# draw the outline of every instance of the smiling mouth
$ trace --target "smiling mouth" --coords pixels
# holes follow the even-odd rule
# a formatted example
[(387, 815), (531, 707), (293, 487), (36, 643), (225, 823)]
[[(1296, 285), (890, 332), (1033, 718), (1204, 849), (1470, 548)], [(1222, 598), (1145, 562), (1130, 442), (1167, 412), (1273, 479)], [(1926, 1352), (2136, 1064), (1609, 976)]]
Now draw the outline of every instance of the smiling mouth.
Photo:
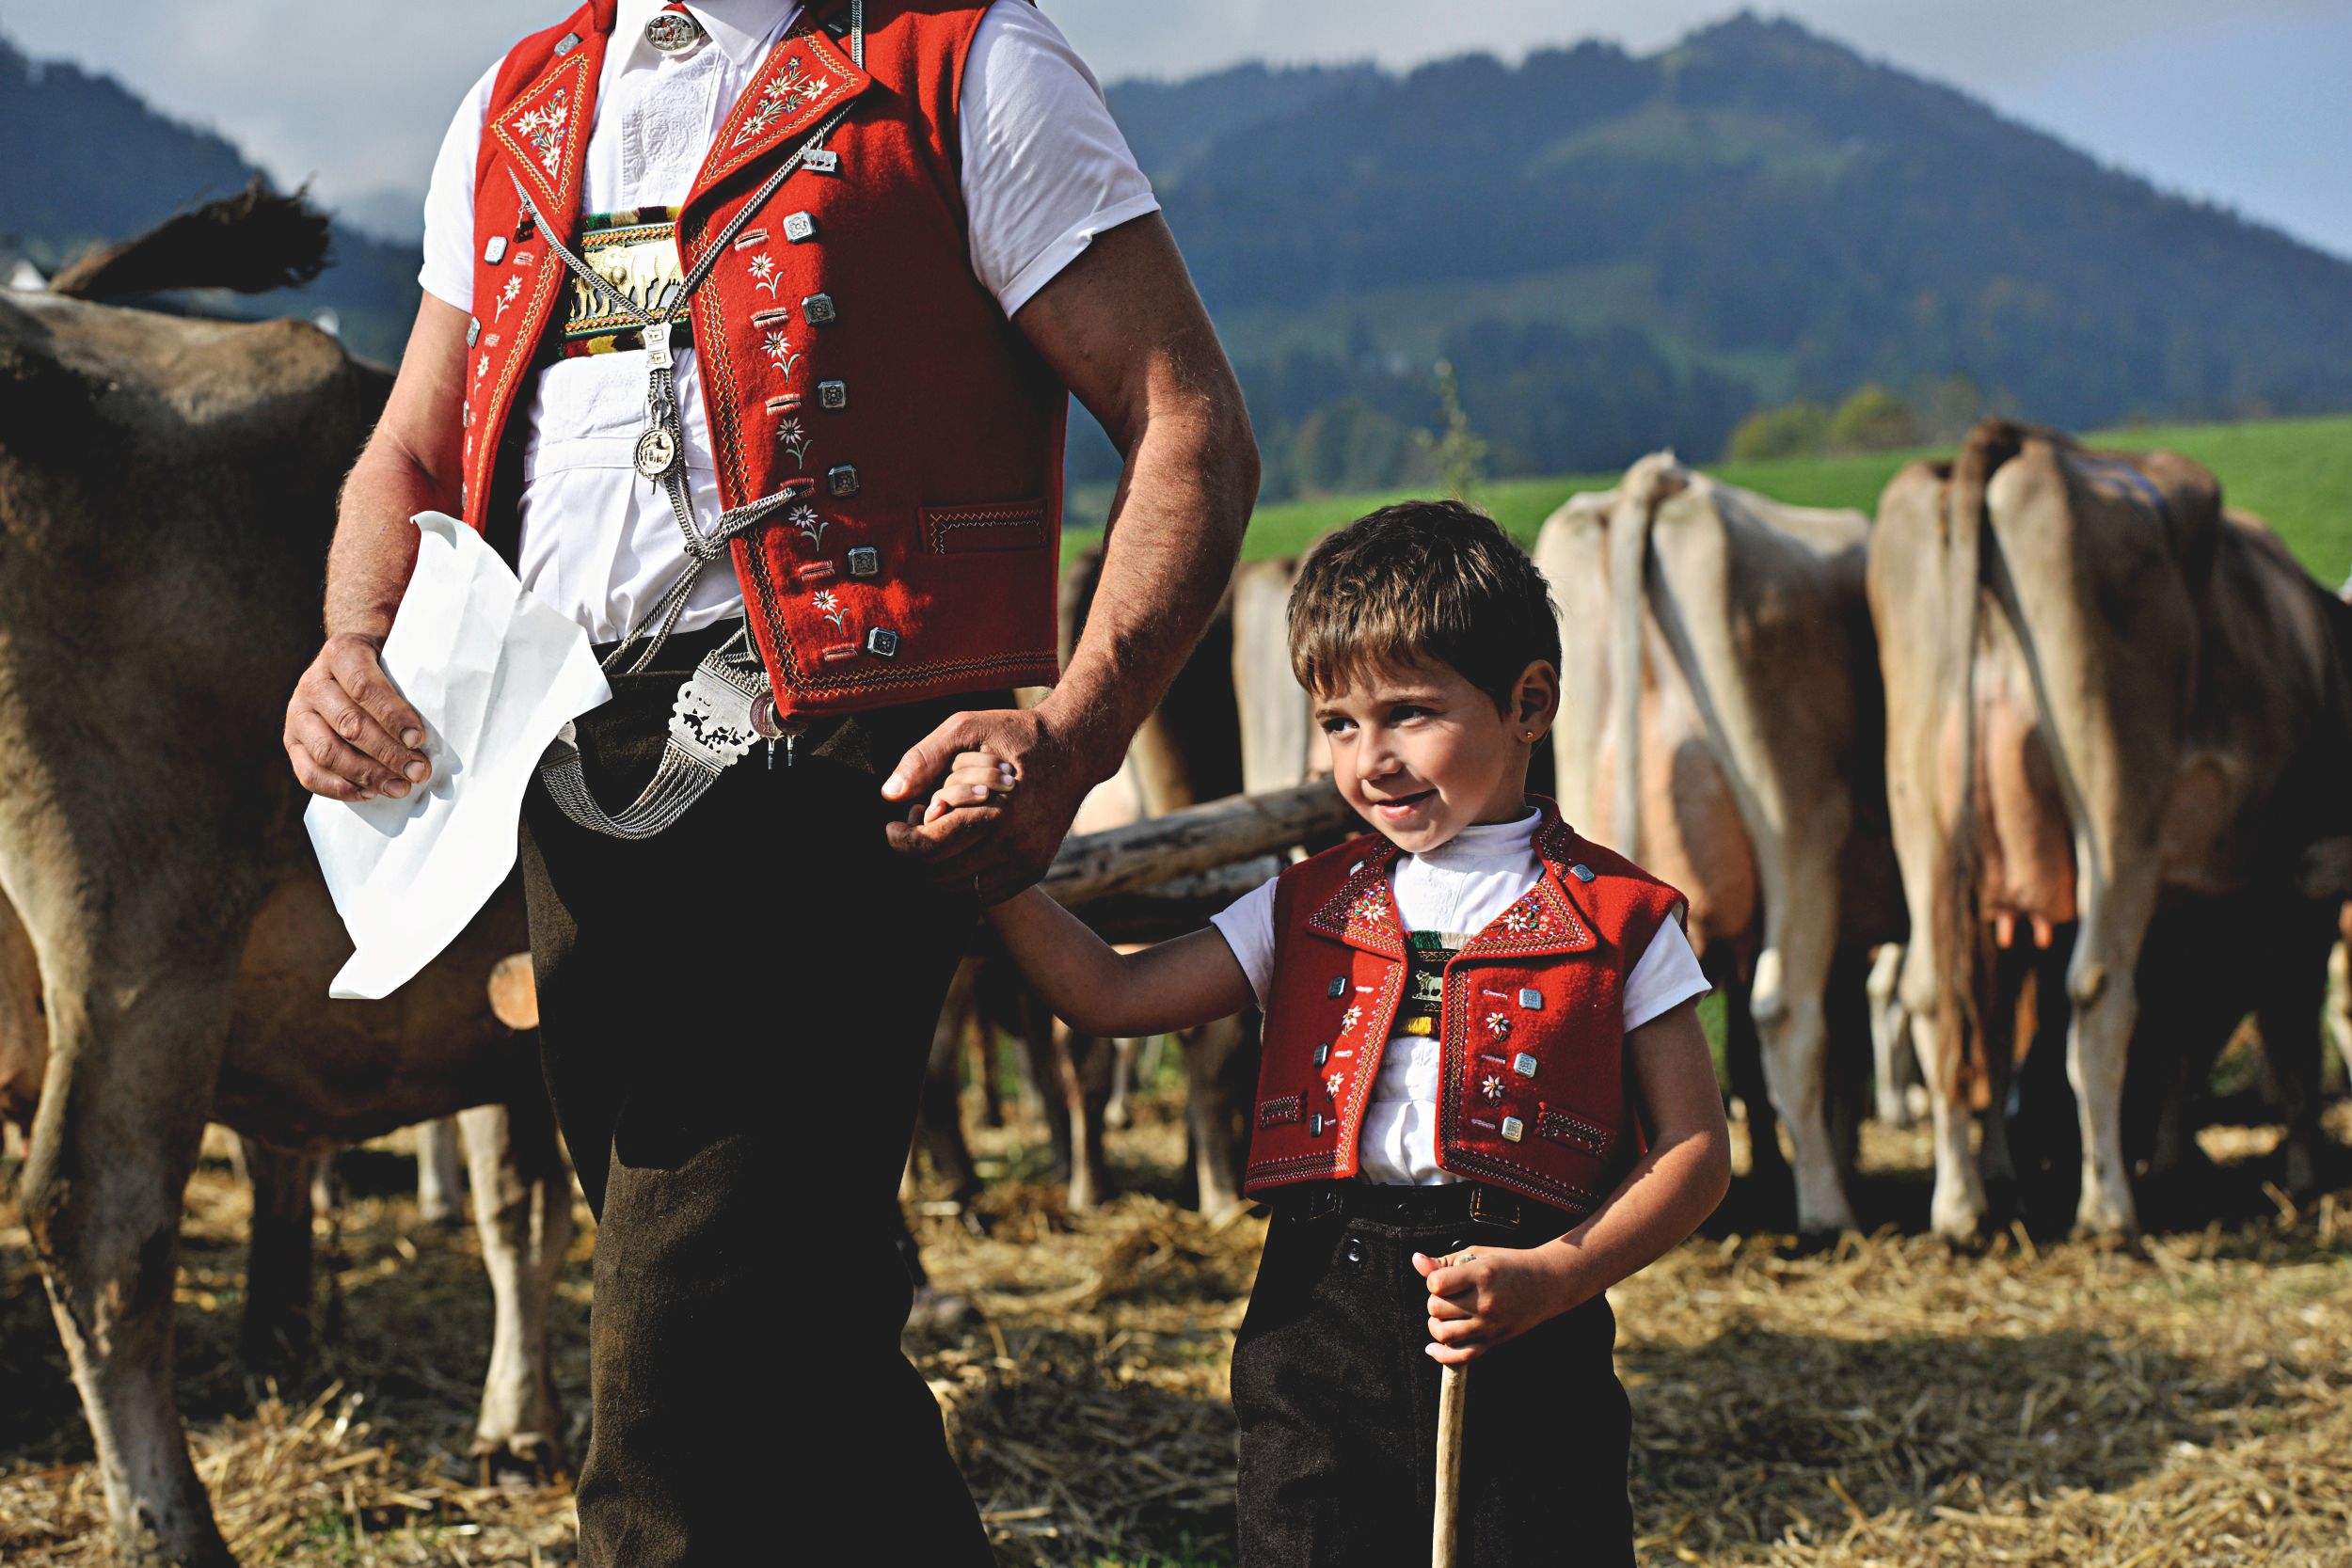
[(1368, 800), (1368, 804), (1378, 810), (1395, 812), (1406, 810), (1435, 797), (1438, 792), (1432, 788), (1410, 795), (1385, 800)]

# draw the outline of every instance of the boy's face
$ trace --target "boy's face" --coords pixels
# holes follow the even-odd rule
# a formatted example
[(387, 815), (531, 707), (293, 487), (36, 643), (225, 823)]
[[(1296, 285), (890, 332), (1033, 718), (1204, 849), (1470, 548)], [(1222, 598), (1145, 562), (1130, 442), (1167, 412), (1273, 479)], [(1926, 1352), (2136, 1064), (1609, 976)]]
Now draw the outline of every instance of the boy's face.
[(1315, 700), (1316, 720), (1328, 739), (1335, 782), (1348, 803), (1403, 850), (1418, 853), (1435, 849), (1472, 824), (1513, 820), (1523, 815), (1526, 774), (1534, 738), (1542, 735), (1557, 708), (1557, 675), (1549, 662), (1537, 661), (1523, 673), (1505, 710), (1449, 666), (1435, 661), (1405, 667), (1381, 667), (1350, 676), (1343, 687)]

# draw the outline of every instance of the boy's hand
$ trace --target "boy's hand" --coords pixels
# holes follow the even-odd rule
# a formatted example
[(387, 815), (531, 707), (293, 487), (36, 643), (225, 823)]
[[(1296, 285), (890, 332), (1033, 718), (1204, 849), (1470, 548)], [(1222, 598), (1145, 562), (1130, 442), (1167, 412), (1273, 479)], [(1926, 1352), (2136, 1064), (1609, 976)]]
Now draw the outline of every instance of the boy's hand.
[(930, 801), (918, 810), (910, 810), (909, 823), (917, 825), (930, 823), (957, 809), (1004, 803), (1013, 792), (1017, 780), (1012, 764), (983, 751), (969, 751), (958, 753)]
[(1440, 1259), (1416, 1253), (1411, 1260), (1429, 1289), (1429, 1355), (1442, 1364), (1465, 1365), (1488, 1349), (1526, 1332), (1579, 1304), (1581, 1299), (1568, 1266), (1568, 1250), (1555, 1243), (1527, 1250), (1477, 1244)]

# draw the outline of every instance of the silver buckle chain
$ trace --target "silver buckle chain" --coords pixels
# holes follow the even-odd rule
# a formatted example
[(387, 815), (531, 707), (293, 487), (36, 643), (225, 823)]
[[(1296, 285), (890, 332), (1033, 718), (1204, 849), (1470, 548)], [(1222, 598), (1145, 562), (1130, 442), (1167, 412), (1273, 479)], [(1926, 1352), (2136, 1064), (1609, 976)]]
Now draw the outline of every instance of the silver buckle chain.
[[(799, 726), (776, 720), (771, 680), (745, 627), (702, 660), (677, 692), (661, 761), (639, 798), (616, 816), (604, 812), (587, 787), (574, 723), (567, 721), (540, 758), (539, 772), (555, 802), (570, 820), (590, 831), (628, 841), (651, 838), (668, 828), (757, 741), (789, 737)], [(707, 533), (697, 528), (687, 476), (683, 430), (675, 391), (671, 314), (644, 310), (563, 242), (519, 178), (509, 172), (520, 200), (542, 236), (574, 276), (617, 311), (637, 321), (644, 337), (649, 423), (639, 443), (641, 473), (666, 443), (666, 460), (645, 475), (663, 485), (690, 556), (685, 569), (601, 663), (610, 673), (653, 624), (651, 638), (626, 673), (642, 673), (670, 637), (705, 567), (759, 520), (800, 496), (794, 487), (723, 512)], [(681, 283), (677, 298), (690, 299), (746, 223), (846, 119), (853, 105), (845, 103), (827, 117), (725, 224)], [(864, 68), (864, 0), (851, 0), (850, 55)]]

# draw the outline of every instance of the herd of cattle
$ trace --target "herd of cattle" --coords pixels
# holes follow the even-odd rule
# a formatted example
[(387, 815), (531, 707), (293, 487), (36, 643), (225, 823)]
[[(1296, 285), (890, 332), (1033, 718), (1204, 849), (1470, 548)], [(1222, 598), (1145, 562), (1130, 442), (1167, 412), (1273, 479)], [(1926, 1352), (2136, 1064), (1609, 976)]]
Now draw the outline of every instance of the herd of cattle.
[[(1934, 1227), (1972, 1234), (2018, 1164), (2003, 1112), (2026, 1049), (2062, 1050), (2080, 1120), (2080, 1225), (2108, 1233), (2137, 1227), (2133, 1190), (2191, 1156), (2177, 1092), (2251, 1009), (2287, 1107), (2289, 1184), (2317, 1179), (2321, 995), (2352, 869), (2352, 614), (2185, 458), (2090, 453), (2052, 433), (1991, 421), (1948, 463), (1913, 463), (1889, 483), (1877, 516), (1786, 507), (1653, 455), (1550, 518), (1535, 549), (1563, 610), (1565, 699), (1551, 768), (1568, 816), (1686, 889), (1701, 959), (1729, 995), (1730, 1067), (1767, 1174), (1788, 1127), (1796, 1225), (1846, 1227), (1862, 1054), (1875, 1039), (1880, 1104), (1895, 1113), (1905, 1050), (1921, 1064), (1935, 1130)], [(93, 1433), (109, 1510), (125, 1560), (227, 1564), (174, 1405), (172, 1318), (181, 1201), (208, 1119), (243, 1134), (256, 1191), (247, 1354), (283, 1352), (307, 1321), (311, 1174), (337, 1146), (462, 1111), (498, 1318), (477, 1446), (485, 1455), (562, 1463), (546, 1333), (552, 1288), (571, 1236), (570, 1185), (538, 1081), (519, 898), (503, 893), (449, 952), (389, 1002), (327, 1002), (346, 943), (310, 857), (279, 736), (285, 695), (315, 648), (319, 576), (339, 484), (389, 383), (304, 325), (231, 325), (37, 294), (0, 301), (0, 1109), (27, 1131), (17, 1196)], [(1300, 782), (1319, 767), (1318, 739), (1288, 671), (1281, 623), (1293, 562), (1245, 565), (1215, 626), (1080, 827)], [(1101, 1135), (1120, 1050), (1064, 1034), (982, 957), (960, 975), (939, 1032), (920, 1141), (960, 1185), (973, 1181), (958, 1113), (959, 1039), (975, 1013), (1009, 1022), (1030, 1044), (1081, 1206), (1102, 1193)], [(1251, 1021), (1211, 1025), (1183, 1041), (1199, 1199), (1206, 1211), (1234, 1206)], [(1070, 618), (1082, 615), (1091, 575), (1085, 556), (1070, 571)]]

